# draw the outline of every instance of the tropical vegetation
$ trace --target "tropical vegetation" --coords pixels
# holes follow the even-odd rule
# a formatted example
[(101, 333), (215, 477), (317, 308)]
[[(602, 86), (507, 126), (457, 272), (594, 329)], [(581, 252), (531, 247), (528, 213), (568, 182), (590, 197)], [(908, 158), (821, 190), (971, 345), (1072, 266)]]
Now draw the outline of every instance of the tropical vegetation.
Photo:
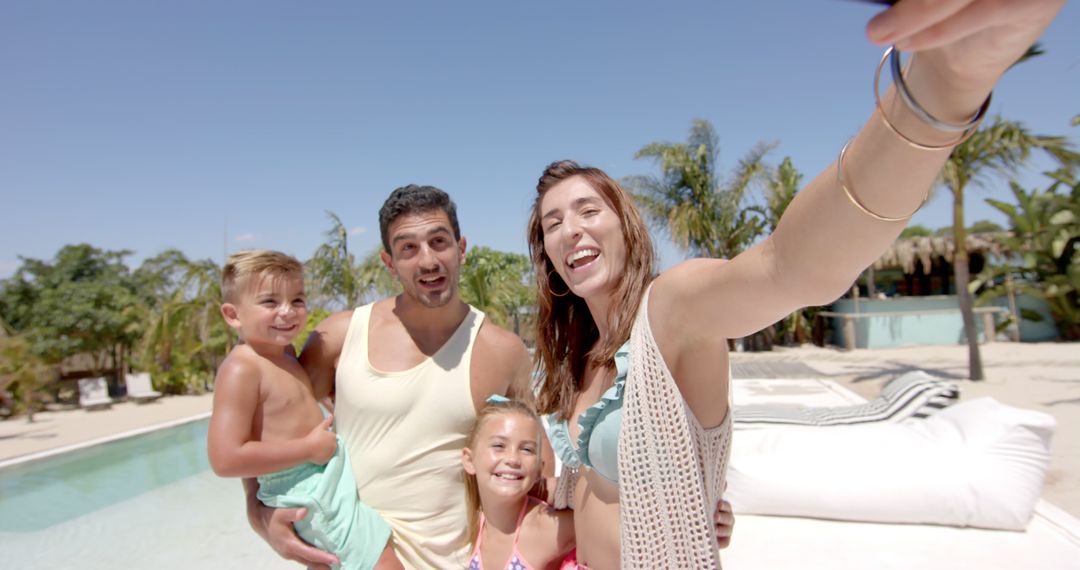
[(980, 129), (964, 142), (953, 149), (943, 169), (940, 184), (952, 194), (953, 212), (952, 234), (955, 251), (953, 257), (954, 276), (965, 335), (969, 350), (969, 378), (980, 381), (984, 377), (973, 310), (973, 299), (970, 289), (969, 258), (966, 246), (966, 232), (964, 222), (964, 195), (969, 186), (981, 186), (998, 176), (1011, 176), (1017, 173), (1035, 150), (1043, 151), (1063, 166), (1068, 167), (1080, 163), (1080, 157), (1074, 152), (1065, 137), (1033, 134), (1021, 123), (996, 117), (986, 126)]
[[(221, 317), (221, 263), (209, 259), (193, 260), (174, 248), (146, 259), (134, 271), (123, 261), (133, 252), (101, 250), (85, 243), (62, 247), (51, 260), (24, 258), (13, 276), (0, 281), (0, 412), (31, 414), (49, 402), (73, 400), (76, 390), (70, 379), (85, 376), (105, 376), (114, 394), (122, 388), (124, 370), (149, 371), (155, 390), (176, 394), (209, 391), (215, 370), (238, 339)], [(294, 341), (298, 352), (314, 326), (333, 312), (401, 292), (400, 286), (381, 261), (379, 246), (357, 260), (348, 244), (349, 233), (339, 216), (328, 212), (332, 227), (324, 233), (325, 240), (305, 264), (310, 316), (306, 329)], [(460, 281), (462, 298), (484, 311), (495, 322), (523, 335), (534, 311), (528, 257), (480, 246), (468, 250)]]
[[(1016, 204), (993, 199), (985, 200), (1009, 219), (1010, 231), (994, 236), (1010, 254), (1001, 263), (986, 267), (972, 282), (972, 290), (984, 288), (978, 299), (981, 304), (1005, 296), (1024, 293), (1043, 300), (1047, 303), (1060, 335), (1067, 340), (1080, 340), (1080, 229), (1080, 182), (1065, 169), (1047, 174), (1053, 180), (1046, 189), (1027, 191), (1015, 182), (1010, 184)], [(1021, 317), (1037, 320), (1041, 319), (1038, 313), (1024, 312)]]

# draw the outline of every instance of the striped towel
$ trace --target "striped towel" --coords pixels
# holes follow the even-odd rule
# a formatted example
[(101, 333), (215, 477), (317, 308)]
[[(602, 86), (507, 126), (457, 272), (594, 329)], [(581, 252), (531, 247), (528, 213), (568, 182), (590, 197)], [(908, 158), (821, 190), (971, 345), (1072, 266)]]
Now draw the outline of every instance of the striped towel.
[(958, 401), (959, 393), (957, 386), (921, 371), (912, 371), (890, 381), (883, 388), (879, 397), (865, 403), (850, 406), (793, 408), (765, 404), (738, 406), (733, 407), (733, 422), (736, 428), (759, 427), (782, 425), (815, 426), (847, 425), (880, 422), (898, 422), (912, 417), (924, 418)]

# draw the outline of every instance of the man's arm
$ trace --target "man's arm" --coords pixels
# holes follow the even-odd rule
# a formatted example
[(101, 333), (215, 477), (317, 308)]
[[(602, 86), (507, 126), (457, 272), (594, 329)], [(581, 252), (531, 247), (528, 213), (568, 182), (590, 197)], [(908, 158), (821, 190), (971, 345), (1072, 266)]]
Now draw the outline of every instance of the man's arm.
[(341, 564), (336, 556), (318, 549), (301, 540), (296, 534), (293, 524), (306, 516), (307, 508), (277, 509), (267, 507), (258, 500), (256, 494), (259, 487), (256, 478), (243, 479), (249, 525), (283, 558), (300, 563), (314, 570), (329, 570), (332, 565)]
[(332, 390), (336, 373), (337, 361), (343, 349), (345, 339), (353, 314), (352, 310), (335, 313), (318, 324), (309, 336), (301, 352), (299, 360), (311, 382), (315, 398), (319, 401), (329, 396)]

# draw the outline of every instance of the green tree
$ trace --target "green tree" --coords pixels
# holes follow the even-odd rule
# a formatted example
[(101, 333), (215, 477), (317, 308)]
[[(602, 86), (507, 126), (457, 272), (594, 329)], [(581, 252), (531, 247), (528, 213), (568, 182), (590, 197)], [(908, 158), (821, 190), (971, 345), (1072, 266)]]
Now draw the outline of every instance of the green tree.
[(930, 229), (923, 225), (915, 224), (907, 227), (902, 231), (898, 239), (905, 239), (915, 237), (928, 237), (935, 234), (935, 231)]
[(359, 263), (349, 248), (347, 228), (336, 214), (328, 211), (327, 215), (332, 221), (332, 227), (324, 233), (326, 241), (318, 247), (314, 255), (304, 264), (308, 274), (308, 297), (320, 300), (315, 305), (343, 309), (357, 306), (381, 298), (395, 295), (401, 292), (400, 285), (387, 270), (380, 257), (381, 245), (375, 246)]
[(965, 335), (969, 349), (969, 377), (973, 380), (980, 380), (984, 378), (974, 318), (972, 293), (969, 289), (970, 278), (964, 215), (964, 196), (969, 185), (981, 186), (994, 175), (1013, 175), (1025, 163), (1033, 150), (1042, 150), (1064, 165), (1076, 164), (1078, 157), (1064, 137), (1031, 134), (1021, 123), (997, 117), (963, 143), (954, 148), (944, 167), (940, 183), (949, 190), (953, 199), (953, 240), (955, 251), (953, 262), (956, 286)]
[(386, 267), (381, 258), (382, 246), (378, 245), (367, 254), (361, 262), (358, 270), (359, 280), (363, 293), (362, 302), (370, 302), (383, 298), (395, 296), (402, 292), (401, 285), (393, 276)]
[(220, 317), (221, 293), (221, 267), (211, 259), (193, 261), (177, 250), (168, 250), (145, 261), (136, 274), (145, 298), (145, 330), (140, 349), (140, 367), (151, 372), (156, 389), (172, 393), (203, 390), (235, 342), (234, 334)]
[(759, 144), (741, 160), (730, 178), (724, 182), (718, 173), (719, 147), (718, 139), (711, 123), (705, 120), (695, 120), (686, 143), (653, 142), (643, 147), (634, 156), (638, 159), (651, 159), (657, 163), (661, 172), (659, 176), (632, 176), (624, 180), (653, 227), (666, 233), (682, 251), (698, 257), (733, 258), (762, 234), (765, 228), (765, 211), (759, 206), (749, 204), (749, 191), (753, 183), (760, 180), (766, 171), (763, 157), (775, 145)]
[[(10, 404), (13, 412), (18, 412), (17, 406), (21, 406), (22, 411), (26, 412), (28, 422), (33, 422), (37, 393), (56, 376), (56, 369), (46, 364), (38, 355), (34, 354), (25, 338), (17, 334), (0, 318), (0, 390), (4, 401)], [(14, 395), (13, 401), (8, 402), (7, 393)]]
[(49, 261), (25, 258), (13, 277), (0, 283), (0, 316), (26, 344), (24, 348), (49, 366), (56, 366), (65, 358), (80, 354), (91, 356), (95, 371), (103, 370), (110, 358), (114, 367), (122, 369), (125, 356), (135, 344), (141, 332), (135, 282), (123, 259), (130, 251), (104, 251), (85, 244), (65, 246)]
[[(1017, 204), (991, 199), (985, 200), (1009, 218), (1010, 232), (997, 235), (994, 239), (1012, 254), (1003, 265), (985, 268), (973, 282), (973, 288), (988, 285), (979, 298), (980, 303), (1009, 294), (1008, 288), (1013, 275), (1020, 276), (1015, 285), (1016, 290), (1045, 300), (1057, 325), (1060, 335), (1067, 340), (1080, 340), (1080, 308), (1077, 303), (1080, 292), (1080, 184), (1067, 170), (1047, 174), (1054, 180), (1046, 190), (1028, 192), (1014, 182), (1010, 185)], [(1068, 189), (1067, 193), (1058, 190)]]
[(481, 310), (499, 326), (511, 327), (516, 334), (520, 334), (520, 310), (534, 303), (533, 290), (528, 284), (530, 280), (531, 265), (527, 256), (494, 250), (483, 246), (470, 248), (466, 255), (466, 261), (462, 269), (460, 280), (460, 289), (462, 300)]
[(348, 240), (348, 230), (340, 219), (334, 212), (326, 211), (333, 225), (324, 234), (326, 241), (319, 246), (313, 256), (305, 264), (309, 280), (308, 295), (320, 297), (331, 305), (341, 308), (356, 306), (359, 302), (362, 292), (361, 279), (354, 255), (349, 251)]

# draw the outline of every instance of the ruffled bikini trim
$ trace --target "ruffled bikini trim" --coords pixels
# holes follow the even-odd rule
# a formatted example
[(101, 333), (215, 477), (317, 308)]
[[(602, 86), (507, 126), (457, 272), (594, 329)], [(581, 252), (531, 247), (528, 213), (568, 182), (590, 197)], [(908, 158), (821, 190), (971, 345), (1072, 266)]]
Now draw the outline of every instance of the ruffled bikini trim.
[(629, 364), (629, 340), (617, 350), (615, 355), (616, 373), (614, 385), (603, 393), (598, 402), (581, 414), (578, 419), (580, 430), (576, 450), (572, 444), (567, 420), (555, 420), (556, 414), (548, 415), (550, 440), (553, 450), (564, 464), (572, 468), (580, 467), (582, 464), (593, 467), (588, 455), (588, 444), (595, 426), (609, 403), (622, 401)]
[(593, 465), (589, 458), (589, 443), (593, 430), (609, 404), (622, 401), (629, 364), (629, 340), (617, 350), (615, 355), (616, 373), (613, 386), (603, 393), (598, 402), (582, 413), (578, 420), (580, 431), (577, 444), (580, 457), (582, 462), (591, 468)]

